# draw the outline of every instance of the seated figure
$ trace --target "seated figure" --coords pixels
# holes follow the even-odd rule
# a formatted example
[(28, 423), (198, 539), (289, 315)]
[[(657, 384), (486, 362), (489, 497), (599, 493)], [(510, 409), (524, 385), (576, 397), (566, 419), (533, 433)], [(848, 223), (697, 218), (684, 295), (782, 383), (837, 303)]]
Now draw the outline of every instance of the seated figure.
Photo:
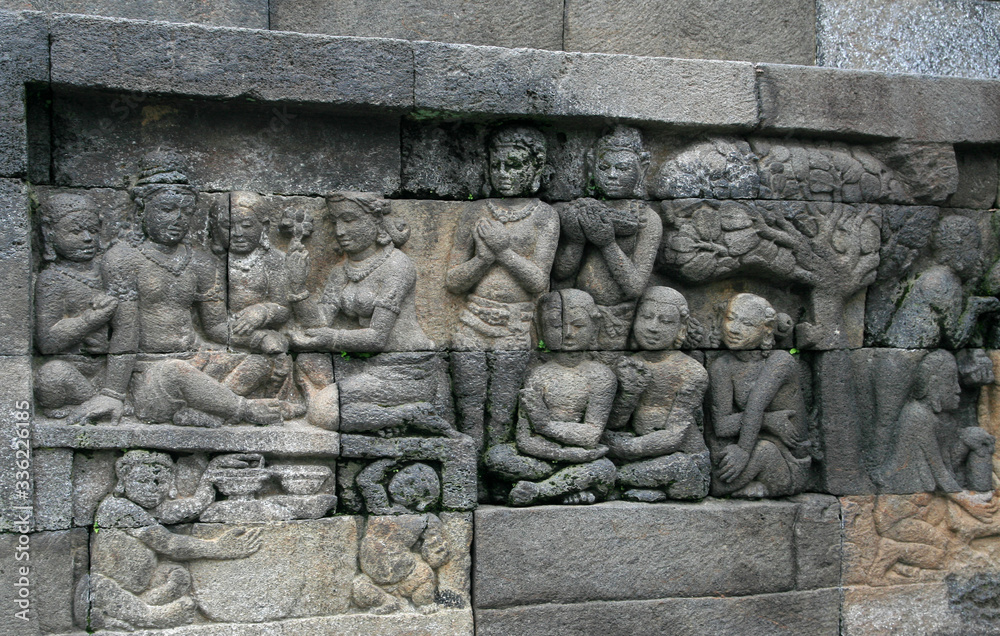
[(609, 449), (608, 455), (618, 467), (618, 482), (626, 499), (648, 501), (704, 498), (708, 493), (710, 469), (709, 452), (699, 425), (702, 403), (708, 388), (708, 374), (702, 365), (678, 350), (685, 340), (690, 314), (687, 302), (679, 292), (667, 287), (650, 287), (641, 295), (633, 327), (633, 338), (641, 352), (630, 358), (622, 358), (616, 369), (619, 380), (619, 390), (603, 440)]
[(212, 468), (225, 466), (210, 464), (192, 497), (177, 499), (174, 484), (177, 469), (170, 457), (163, 453), (135, 450), (126, 452), (115, 464), (117, 483), (113, 493), (102, 500), (97, 510), (95, 524), (99, 531), (93, 535), (92, 574), (82, 579), (78, 589), (78, 604), (89, 583), (91, 605), (90, 626), (97, 629), (124, 630), (167, 628), (191, 623), (195, 620), (196, 602), (192, 597), (191, 576), (183, 562), (198, 559), (240, 559), (255, 553), (261, 545), (261, 529), (233, 528), (212, 541), (172, 532), (162, 525), (192, 521), (215, 500), (215, 490), (208, 477)]
[(523, 506), (542, 501), (557, 500), (563, 503), (592, 503), (607, 496), (615, 481), (615, 467), (605, 455), (609, 449), (600, 443), (613, 405), (617, 384), (614, 373), (606, 366), (590, 359), (585, 352), (594, 346), (597, 335), (598, 310), (588, 293), (578, 290), (569, 289), (547, 294), (542, 301), (541, 318), (543, 338), (556, 353), (552, 360), (530, 371), (520, 395), (520, 406), (514, 442), (495, 445), (487, 450), (485, 464), (503, 480), (515, 482), (508, 499), (511, 505)]
[(713, 467), (712, 494), (754, 498), (784, 496), (801, 492), (807, 480), (811, 457), (805, 444), (807, 435), (806, 409), (799, 380), (798, 364), (788, 351), (772, 351), (775, 329), (779, 316), (767, 300), (754, 294), (742, 293), (733, 297), (728, 304), (723, 323), (723, 342), (730, 351), (723, 353), (708, 366), (711, 394), (708, 404), (711, 423), (709, 438)]

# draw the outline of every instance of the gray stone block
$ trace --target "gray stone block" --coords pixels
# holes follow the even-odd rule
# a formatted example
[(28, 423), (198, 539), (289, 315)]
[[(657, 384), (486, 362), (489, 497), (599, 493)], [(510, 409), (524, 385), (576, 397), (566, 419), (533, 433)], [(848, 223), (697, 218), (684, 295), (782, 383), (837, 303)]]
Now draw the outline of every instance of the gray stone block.
[(72, 527), (74, 491), (72, 487), (73, 451), (66, 449), (39, 449), (34, 452), (33, 464), (35, 507), (35, 522), (37, 530), (60, 530)]
[(33, 515), (31, 449), (32, 434), (31, 371), (30, 359), (26, 357), (0, 356), (0, 376), (5, 380), (0, 386), (0, 474), (0, 532), (13, 531), (24, 532), (34, 527)]
[(154, 24), (117, 19), (60, 15), (52, 19), (52, 78), (55, 83), (143, 92), (168, 93), (228, 98), (245, 97), (261, 100), (280, 100), (404, 109), (412, 104), (413, 71), (410, 44), (401, 41), (346, 38), (187, 25)]
[(995, 151), (983, 150), (976, 148), (957, 148), (956, 152), (958, 167), (958, 182), (956, 191), (948, 200), (946, 205), (950, 207), (980, 209), (988, 209), (993, 207), (997, 199), (998, 185), (1000, 185), (1000, 171), (998, 171), (998, 156)]
[(753, 66), (746, 63), (637, 57), (633, 56), (568, 53), (418, 42), (415, 46), (415, 106), (419, 108), (469, 113), (587, 117), (608, 117), (731, 128), (750, 128), (758, 122)]
[(0, 355), (15, 355), (28, 353), (31, 345), (31, 310), (30, 291), (31, 269), (27, 188), (21, 181), (0, 179), (0, 288), (5, 289), (0, 304)]
[(414, 0), (368, 0), (364, 2), (346, 3), (329, 0), (271, 0), (270, 5), (270, 28), (277, 30), (350, 36), (410, 39), (509, 47), (521, 47), (558, 50), (562, 49), (563, 31), (563, 2), (559, 0), (519, 0), (500, 4), (484, 0), (441, 0), (431, 3)]
[(342, 189), (392, 193), (400, 186), (399, 119), (393, 116), (365, 115), (332, 116), (301, 105), (269, 105), (243, 101), (203, 102), (130, 93), (112, 94), (61, 93), (54, 98), (55, 129), (53, 153), (54, 180), (60, 185), (121, 187), (124, 177), (137, 171), (142, 154), (153, 148), (169, 148), (183, 154), (188, 162), (187, 177), (202, 190), (248, 190), (260, 192), (321, 193)]
[(816, 3), (818, 65), (901, 73), (912, 73), (1000, 79), (1000, 4), (975, 0), (881, 0), (860, 3), (853, 0), (821, 0)]
[(923, 77), (782, 65), (761, 64), (757, 66), (761, 101), (761, 130), (766, 133), (784, 133), (809, 132), (829, 134), (847, 134), (937, 142), (996, 143), (1000, 138), (1000, 84), (988, 81), (938, 77)]
[(208, 3), (197, 0), (132, 0), (128, 2), (117, 0), (0, 0), (0, 9), (33, 9), (38, 11), (81, 14), (143, 20), (151, 20), (186, 23), (199, 23), (205, 25), (268, 29), (268, 0), (214, 0)]
[(679, 596), (740, 595), (789, 591), (795, 587), (795, 551), (793, 529), (798, 507), (782, 500), (746, 503), (710, 499), (698, 504), (630, 504), (616, 502), (585, 507), (543, 506), (526, 509), (482, 507), (475, 512), (474, 598), (478, 609), (488, 609), (540, 603), (574, 603), (599, 600), (640, 600)]
[(27, 170), (27, 139), (25, 109), (25, 82), (47, 82), (49, 75), (48, 28), (45, 16), (34, 12), (15, 12), (0, 11), (0, 176), (23, 176)]
[(842, 553), (841, 542), (841, 516), (839, 500), (833, 496), (808, 493), (795, 496), (789, 499), (799, 505), (794, 531), (796, 550), (796, 590), (809, 590), (836, 587), (840, 585)]
[(673, 636), (701, 636), (705, 634), (739, 634), (749, 636), (780, 634), (808, 634), (812, 636), (838, 635), (840, 595), (837, 589), (823, 589), (814, 591), (768, 594), (745, 597), (679, 598), (643, 601), (596, 602), (573, 604), (549, 604), (502, 609), (476, 610), (477, 634), (488, 636), (589, 636), (595, 634), (610, 636), (630, 636), (634, 634), (669, 634)]
[(750, 3), (736, 3), (723, 0), (678, 0), (670, 1), (646, 0), (628, 3), (609, 3), (598, 0), (569, 0), (567, 4), (565, 50), (688, 58), (739, 60), (812, 65), (815, 60), (816, 11), (814, 2), (809, 0), (782, 1), (772, 0)]
[(846, 636), (879, 636), (885, 634), (933, 634), (943, 636), (983, 636), (996, 633), (995, 623), (986, 626), (955, 610), (950, 601), (948, 588), (944, 582), (895, 585), (882, 587), (855, 586), (843, 588), (842, 633)]

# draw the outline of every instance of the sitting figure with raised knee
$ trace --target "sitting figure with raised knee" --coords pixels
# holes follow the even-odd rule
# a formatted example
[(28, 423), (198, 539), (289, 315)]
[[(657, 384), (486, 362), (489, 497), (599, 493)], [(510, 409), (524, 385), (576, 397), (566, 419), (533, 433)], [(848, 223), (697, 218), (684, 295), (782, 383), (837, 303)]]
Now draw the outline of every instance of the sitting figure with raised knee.
[(541, 305), (543, 339), (556, 353), (552, 359), (531, 371), (521, 392), (515, 442), (496, 445), (489, 449), (485, 458), (486, 465), (501, 478), (515, 483), (509, 495), (509, 504), (520, 506), (553, 500), (569, 503), (592, 503), (607, 496), (615, 481), (615, 467), (605, 456), (608, 448), (600, 443), (608, 422), (617, 386), (615, 375), (608, 367), (589, 358), (586, 351), (592, 347), (597, 335), (597, 310), (591, 295), (579, 290), (568, 289), (546, 294)]
[(635, 357), (621, 359), (616, 369), (619, 380), (619, 389), (603, 441), (609, 448), (608, 456), (618, 465), (618, 482), (626, 499), (642, 501), (659, 501), (665, 499), (694, 499), (707, 497), (710, 471), (709, 453), (700, 426), (702, 403), (708, 388), (708, 375), (703, 366), (679, 350), (686, 337), (690, 314), (687, 302), (679, 292), (667, 287), (650, 287), (642, 294), (633, 326), (633, 338), (640, 351)]

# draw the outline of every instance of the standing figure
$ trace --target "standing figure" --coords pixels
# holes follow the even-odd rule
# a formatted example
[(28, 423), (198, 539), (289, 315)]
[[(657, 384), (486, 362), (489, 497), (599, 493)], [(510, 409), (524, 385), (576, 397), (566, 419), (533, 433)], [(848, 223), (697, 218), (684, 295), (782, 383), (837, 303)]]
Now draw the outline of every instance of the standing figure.
[(711, 425), (708, 438), (713, 462), (712, 494), (754, 498), (784, 496), (801, 492), (807, 481), (811, 459), (806, 442), (808, 430), (805, 405), (799, 380), (798, 363), (788, 351), (771, 351), (778, 315), (765, 298), (743, 292), (733, 297), (728, 304), (723, 322), (722, 340), (730, 352), (723, 353), (708, 366), (711, 396), (708, 402)]
[(505, 481), (515, 482), (507, 500), (511, 505), (522, 506), (553, 500), (569, 504), (589, 504), (606, 497), (615, 483), (615, 466), (605, 456), (609, 448), (600, 443), (610, 416), (617, 386), (615, 375), (608, 367), (589, 358), (586, 352), (596, 341), (598, 313), (592, 298), (585, 292), (570, 289), (552, 292), (544, 297), (541, 306), (543, 336), (556, 353), (552, 359), (531, 371), (520, 394), (520, 407), (516, 430), (516, 441), (491, 446), (484, 457), (487, 467)]
[(242, 421), (263, 425), (282, 422), (275, 402), (263, 400), (247, 400), (183, 359), (151, 355), (165, 353), (186, 356), (205, 345), (195, 326), (194, 309), (206, 339), (223, 346), (228, 343), (225, 270), (207, 249), (185, 243), (195, 206), (197, 192), (180, 171), (179, 158), (171, 153), (155, 152), (143, 157), (144, 168), (130, 188), (140, 229), (128, 240), (121, 241), (109, 250), (102, 262), (102, 277), (110, 295), (117, 298), (104, 388), (82, 406), (74, 421), (85, 422), (108, 418), (114, 421), (120, 418), (128, 389), (138, 418), (146, 422), (215, 427), (227, 420)]
[[(559, 237), (559, 217), (550, 206), (533, 197), (539, 189), (546, 160), (545, 137), (535, 128), (514, 125), (502, 128), (492, 136), (489, 147), (489, 175), (493, 191), (501, 197), (474, 202), (468, 205), (456, 229), (446, 280), (448, 292), (465, 296), (465, 304), (459, 316), (459, 325), (452, 339), (452, 360), (458, 408), (462, 418), (462, 430), (472, 436), (481, 448), (485, 437), (491, 442), (509, 440), (517, 392), (528, 361), (528, 353), (534, 346), (531, 330), (537, 299), (548, 290), (550, 273)], [(484, 431), (486, 410), (492, 415), (488, 431)], [(487, 356), (486, 351), (505, 352)], [(486, 403), (488, 394), (492, 398), (488, 409)]]
[(43, 236), (43, 259), (50, 264), (38, 274), (35, 289), (36, 346), (43, 355), (60, 357), (45, 362), (35, 374), (35, 393), (38, 404), (49, 417), (66, 417), (70, 413), (66, 407), (82, 404), (96, 395), (98, 390), (95, 380), (101, 369), (100, 363), (92, 357), (107, 354), (109, 345), (109, 324), (117, 308), (117, 300), (105, 293), (100, 270), (99, 246), (100, 220), (89, 195), (61, 193), (50, 196), (40, 206), (41, 227)]
[(709, 453), (700, 425), (703, 401), (708, 388), (709, 376), (703, 366), (679, 350), (686, 337), (690, 314), (687, 302), (679, 292), (667, 287), (649, 287), (640, 299), (633, 328), (633, 336), (640, 352), (631, 358), (622, 358), (615, 369), (619, 379), (619, 390), (603, 440), (609, 449), (608, 455), (618, 467), (618, 482), (624, 490), (624, 498), (641, 501), (657, 501), (665, 499), (696, 499), (708, 496), (710, 469)]
[[(449, 393), (447, 375), (439, 366), (433, 342), (426, 337), (416, 317), (415, 295), (417, 274), (413, 261), (399, 249), (409, 237), (409, 227), (388, 217), (391, 203), (370, 193), (339, 193), (328, 198), (337, 243), (346, 254), (346, 259), (331, 270), (320, 300), (313, 299), (304, 285), (309, 271), (308, 254), (303, 248), (288, 254), (291, 306), (304, 332), (289, 334), (296, 349), (306, 352), (387, 352), (366, 361), (366, 371), (339, 381), (341, 432), (395, 432), (411, 427), (437, 435), (456, 435), (440, 396)], [(316, 365), (303, 370), (313, 384), (320, 384)]]
[(170, 531), (163, 525), (193, 521), (215, 499), (215, 491), (209, 477), (213, 468), (221, 468), (227, 465), (210, 463), (192, 497), (177, 499), (175, 488), (176, 466), (165, 453), (131, 450), (115, 463), (117, 484), (113, 493), (102, 500), (96, 512), (92, 559), (93, 573), (78, 585), (78, 609), (88, 585), (91, 602), (89, 625), (94, 628), (127, 631), (146, 628), (166, 628), (193, 623), (196, 617), (196, 603), (192, 596), (191, 574), (182, 562), (198, 559), (240, 559), (255, 553), (261, 545), (261, 529), (232, 528), (213, 540), (205, 540)]
[(553, 269), (554, 288), (574, 287), (587, 292), (594, 298), (601, 315), (597, 347), (602, 350), (625, 350), (637, 301), (649, 279), (662, 234), (662, 223), (658, 214), (647, 204), (636, 198), (642, 196), (644, 178), (649, 162), (649, 153), (644, 151), (640, 132), (636, 129), (619, 125), (596, 142), (587, 160), (590, 179), (599, 194), (612, 200), (606, 201), (589, 198), (558, 206), (563, 240), (557, 252)]

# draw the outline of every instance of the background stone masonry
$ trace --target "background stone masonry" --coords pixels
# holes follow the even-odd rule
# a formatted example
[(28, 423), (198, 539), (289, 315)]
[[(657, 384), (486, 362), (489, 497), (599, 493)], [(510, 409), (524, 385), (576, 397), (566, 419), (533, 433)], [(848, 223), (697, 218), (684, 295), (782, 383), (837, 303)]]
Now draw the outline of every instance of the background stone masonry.
[[(994, 325), (986, 314), (963, 332), (944, 316), (967, 314), (968, 298), (995, 296), (1000, 86), (995, 82), (763, 64), (497, 48), (477, 44), (812, 64), (812, 46), (777, 37), (786, 51), (712, 49), (709, 23), (683, 30), (675, 44), (635, 31), (628, 48), (608, 46), (601, 8), (571, 2), (551, 20), (524, 19), (524, 29), (498, 28), (478, 13), (483, 40), (452, 44), (278, 33), (278, 29), (449, 40), (448, 31), (386, 30), (361, 19), (272, 1), (269, 7), (221, 6), (197, 20), (274, 32), (0, 11), (0, 16), (0, 161), (1, 260), (0, 337), (4, 444), (0, 448), (0, 634), (69, 634), (117, 627), (94, 619), (89, 607), (130, 609), (100, 578), (104, 572), (138, 572), (130, 590), (161, 610), (145, 633), (200, 634), (428, 633), (569, 634), (613, 633), (988, 634), (998, 630), (1000, 516), (993, 493), (881, 484), (876, 477), (898, 446), (928, 447), (895, 418), (911, 395), (921, 361), (940, 349), (956, 355), (962, 383), (957, 408), (944, 408), (933, 443), (947, 449), (959, 430), (1000, 431), (1000, 377), (985, 372), (997, 359)], [(651, 283), (681, 290), (701, 331), (684, 349), (705, 364), (720, 356), (722, 313), (729, 298), (742, 291), (763, 296), (796, 326), (775, 344), (794, 355), (806, 405), (812, 463), (802, 493), (779, 498), (509, 507), (487, 493), (493, 485), (470, 442), (425, 434), (382, 438), (326, 430), (299, 416), (280, 427), (186, 427), (138, 423), (70, 425), (33, 404), (33, 375), (47, 360), (34, 337), (32, 294), (43, 261), (38, 207), (62, 193), (87, 193), (99, 212), (104, 245), (127, 230), (134, 214), (126, 183), (149, 150), (171, 150), (184, 158), (186, 174), (198, 193), (190, 241), (208, 248), (210, 220), (242, 191), (256, 193), (271, 216), (271, 245), (288, 252), (294, 237), (280, 230), (282, 217), (311, 214), (309, 290), (317, 293), (338, 256), (322, 196), (332, 191), (376, 191), (391, 200), (391, 218), (407, 222), (411, 237), (400, 249), (416, 265), (416, 316), (437, 348), (427, 364), (448, 371), (462, 300), (444, 287), (453, 237), (462, 214), (490, 195), (486, 148), (491, 134), (508, 121), (538, 126), (546, 138), (548, 155), (539, 197), (552, 205), (591, 195), (583, 158), (612, 123), (625, 122), (640, 129), (650, 158), (645, 199), (664, 223)], [(138, 546), (129, 511), (100, 509), (118, 483), (115, 465), (132, 448), (169, 454), (179, 503), (198, 500), (209, 463), (241, 452), (267, 483), (248, 499), (218, 497), (207, 515), (156, 512), (160, 540), (201, 547), (153, 552)], [(400, 465), (430, 465), (443, 490), (421, 511), (374, 510), (359, 471), (381, 460), (388, 466), (368, 482), (385, 494)], [(772, 8), (782, 29), (819, 16), (819, 32), (834, 37), (837, 6), (790, 5)], [(939, 274), (952, 282), (932, 304), (940, 337), (929, 339), (905, 320)], [(30, 544), (30, 620), (17, 619), (19, 546)], [(366, 351), (329, 355), (337, 382), (370, 368)], [(23, 421), (31, 421), (31, 490), (19, 485), (17, 441)], [(331, 469), (308, 494), (297, 494), (280, 476), (306, 467)], [(191, 351), (203, 368), (231, 369), (242, 353), (228, 343), (216, 351)], [(963, 270), (937, 240), (947, 222), (967, 233), (957, 252), (969, 262)], [(829, 66), (864, 66), (834, 53), (821, 37), (820, 58)], [(411, 567), (402, 581), (381, 582), (378, 568)], [(366, 605), (359, 580), (387, 593)], [(403, 25), (420, 7), (392, 4)], [(177, 4), (179, 14), (123, 16), (194, 19)], [(429, 604), (415, 590), (433, 579)], [(454, 427), (470, 427), (459, 408)]]

